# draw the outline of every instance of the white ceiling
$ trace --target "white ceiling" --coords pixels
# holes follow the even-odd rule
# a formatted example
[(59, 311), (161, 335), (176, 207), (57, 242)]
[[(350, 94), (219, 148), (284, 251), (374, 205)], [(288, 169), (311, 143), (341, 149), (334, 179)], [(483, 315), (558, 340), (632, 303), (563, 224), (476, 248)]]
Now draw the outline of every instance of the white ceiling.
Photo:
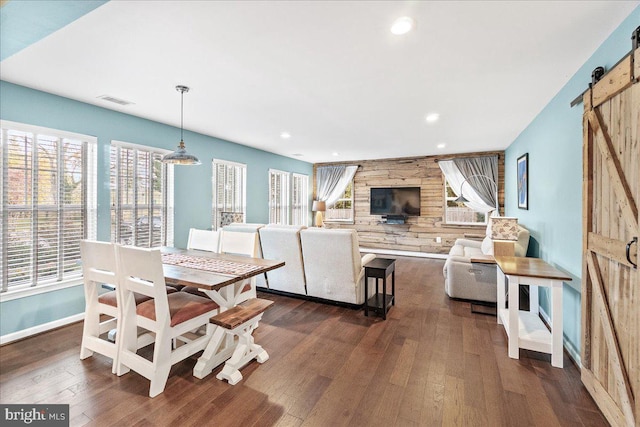
[[(186, 129), (254, 147), (310, 162), (357, 160), (506, 149), (606, 38), (640, 2), (636, 1), (466, 1), (455, 2), (357, 1), (111, 1), (1, 62), (0, 73), (3, 80), (176, 126), (180, 125), (180, 94), (173, 88), (180, 83), (192, 88), (184, 97)], [(394, 19), (407, 15), (417, 22), (415, 30), (403, 36), (392, 35), (389, 29)], [(123, 107), (96, 98), (104, 94), (136, 103)], [(426, 113), (439, 112), (441, 120), (431, 125), (425, 121)], [(284, 130), (292, 135), (287, 141), (279, 136)], [(178, 134), (166, 137), (178, 142)]]

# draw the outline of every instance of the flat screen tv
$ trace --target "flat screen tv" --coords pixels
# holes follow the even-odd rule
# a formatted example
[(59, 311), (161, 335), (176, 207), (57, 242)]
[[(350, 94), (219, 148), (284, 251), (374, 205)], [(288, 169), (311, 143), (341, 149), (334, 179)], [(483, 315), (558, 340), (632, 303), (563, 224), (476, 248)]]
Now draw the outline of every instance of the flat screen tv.
[(386, 188), (370, 188), (370, 215), (391, 215), (414, 216), (420, 216), (420, 187), (390, 187)]

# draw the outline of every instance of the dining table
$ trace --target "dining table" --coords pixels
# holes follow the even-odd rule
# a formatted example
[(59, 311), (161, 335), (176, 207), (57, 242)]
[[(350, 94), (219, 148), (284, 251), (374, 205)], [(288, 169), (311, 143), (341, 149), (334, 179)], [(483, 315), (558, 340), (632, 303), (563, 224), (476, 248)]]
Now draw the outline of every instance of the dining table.
[[(189, 250), (163, 246), (161, 250), (165, 283), (170, 286), (174, 285), (196, 287), (205, 295), (212, 299), (219, 307), (219, 311), (223, 312), (235, 306), (244, 299), (242, 294), (246, 284), (253, 277), (286, 265), (283, 261), (272, 260), (198, 250)], [(215, 368), (230, 358), (236, 348), (236, 342), (233, 336), (226, 333), (224, 328), (210, 323), (208, 327), (214, 328), (211, 339), (194, 367), (193, 374), (196, 378), (202, 379), (212, 372)]]

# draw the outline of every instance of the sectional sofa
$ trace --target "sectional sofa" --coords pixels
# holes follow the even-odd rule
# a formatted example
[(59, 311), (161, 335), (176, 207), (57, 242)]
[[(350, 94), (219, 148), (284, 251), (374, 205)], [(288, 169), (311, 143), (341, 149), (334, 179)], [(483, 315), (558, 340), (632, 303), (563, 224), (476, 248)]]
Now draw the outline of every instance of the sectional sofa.
[[(247, 224), (233, 224), (223, 227), (235, 231), (258, 232), (262, 258), (286, 261), (284, 267), (266, 273), (266, 277), (257, 282), (257, 287), (269, 291), (330, 302), (358, 306), (364, 304), (364, 265), (376, 256), (372, 254), (360, 255), (358, 238), (356, 230), (344, 229), (309, 228), (302, 226)], [(371, 287), (371, 295), (375, 290)]]

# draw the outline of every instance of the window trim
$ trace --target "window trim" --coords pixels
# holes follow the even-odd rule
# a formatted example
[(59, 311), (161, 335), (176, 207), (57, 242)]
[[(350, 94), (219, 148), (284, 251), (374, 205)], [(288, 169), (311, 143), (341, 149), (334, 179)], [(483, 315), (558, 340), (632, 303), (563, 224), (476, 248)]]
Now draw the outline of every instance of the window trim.
[[(87, 233), (85, 239), (97, 239), (97, 221), (98, 215), (97, 211), (98, 195), (97, 182), (98, 140), (96, 136), (77, 133), (57, 129), (0, 119), (0, 130), (13, 130), (38, 135), (51, 136), (61, 140), (63, 139), (80, 140), (88, 146), (83, 160), (86, 164), (86, 175), (82, 177), (87, 191), (87, 195), (83, 208)], [(83, 281), (81, 271), (78, 276), (68, 277), (61, 280), (48, 280), (39, 284), (31, 282), (7, 287), (5, 291), (0, 292), (0, 303), (81, 285)], [(0, 174), (0, 184), (4, 187), (4, 174)], [(4, 153), (0, 153), (0, 158), (3, 162)]]
[[(268, 222), (270, 224), (281, 224), (288, 225), (291, 221), (291, 172), (270, 168), (268, 171), (268, 211), (269, 215)], [(283, 214), (284, 218), (282, 223), (272, 222), (271, 214), (272, 208), (272, 190), (271, 186), (272, 180), (272, 175), (276, 175), (286, 179), (286, 184), (282, 187), (286, 192), (285, 198), (280, 194), (278, 202), (286, 201), (284, 206), (279, 205), (278, 208)]]
[(348, 198), (340, 198), (336, 200), (334, 204), (343, 201), (351, 201), (350, 218), (344, 219), (330, 219), (323, 215), (323, 223), (350, 224), (355, 224), (355, 176), (350, 182), (345, 189), (345, 193), (348, 188), (350, 184), (351, 188), (351, 198), (347, 199)]
[[(166, 245), (173, 245), (174, 241), (175, 214), (174, 195), (175, 187), (173, 165), (168, 164), (166, 168), (166, 176), (162, 183), (162, 194), (165, 216), (170, 219), (166, 227)], [(172, 151), (152, 146), (148, 146), (119, 140), (111, 140), (109, 146), (109, 180), (111, 180), (111, 151), (114, 147), (141, 151), (154, 154), (163, 155), (171, 153)], [(110, 201), (109, 211), (110, 223), (110, 232), (109, 230), (110, 242), (114, 239), (112, 227), (111, 218), (114, 209), (115, 201), (111, 199), (111, 187), (109, 191)], [(168, 184), (170, 188), (164, 188)], [(153, 218), (151, 220), (153, 224)]]
[(212, 158), (212, 170), (211, 181), (212, 187), (211, 220), (212, 230), (216, 230), (219, 228), (220, 218), (217, 217), (216, 212), (218, 194), (217, 193), (217, 169), (217, 165), (223, 165), (241, 168), (242, 172), (242, 190), (241, 198), (242, 210), (244, 221), (246, 224), (247, 208), (247, 179), (248, 169), (247, 164), (227, 160)]
[[(456, 196), (447, 197), (447, 186), (452, 187), (448, 184), (447, 180), (443, 173), (443, 200), (444, 198), (443, 207), (443, 226), (471, 227), (486, 228), (488, 221), (489, 215), (485, 213), (485, 218), (484, 222), (469, 222), (447, 221), (447, 211), (448, 207), (447, 205), (448, 201), (454, 200), (458, 197)], [(473, 212), (478, 212), (472, 210), (470, 207)]]
[[(290, 218), (289, 223), (292, 225), (309, 226), (309, 215), (310, 211), (309, 206), (309, 175), (304, 174), (300, 173), (292, 172), (290, 179)], [(293, 224), (295, 215), (294, 214), (294, 181), (297, 179), (303, 179), (306, 183), (304, 194), (299, 199), (303, 201), (299, 209), (303, 214), (301, 224)]]

